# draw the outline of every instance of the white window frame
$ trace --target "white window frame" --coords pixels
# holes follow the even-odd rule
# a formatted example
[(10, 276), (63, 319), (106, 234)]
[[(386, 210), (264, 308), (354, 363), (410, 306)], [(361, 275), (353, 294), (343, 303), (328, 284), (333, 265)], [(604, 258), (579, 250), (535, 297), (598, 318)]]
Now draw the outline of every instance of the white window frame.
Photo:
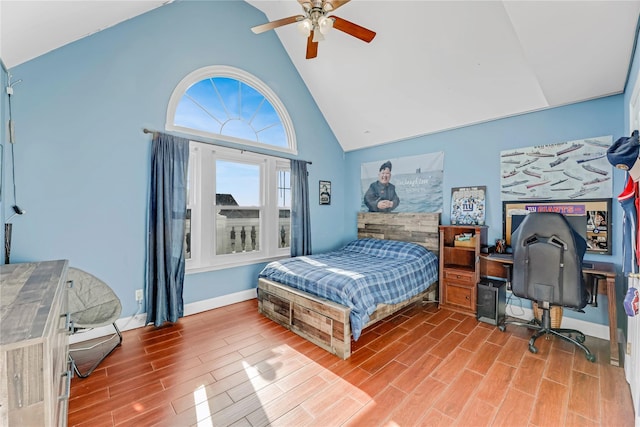
[[(277, 171), (284, 169), (290, 171), (290, 161), (286, 159), (194, 141), (190, 141), (190, 155), (189, 176), (190, 184), (188, 206), (191, 210), (191, 258), (186, 260), (186, 273), (195, 273), (258, 263), (290, 256), (290, 247), (279, 248), (279, 231), (278, 180)], [(256, 207), (242, 206), (246, 208), (256, 208), (260, 210), (261, 225), (258, 238), (259, 246), (257, 250), (242, 252), (239, 247), (237, 253), (227, 254), (216, 254), (217, 235), (215, 218), (216, 176), (215, 166), (217, 160), (226, 160), (258, 165), (262, 168), (260, 173), (261, 183), (261, 205)], [(236, 246), (240, 246), (239, 230), (236, 230), (238, 236)]]
[[(208, 142), (190, 141), (189, 170), (189, 195), (186, 208), (191, 209), (190, 232), (190, 258), (186, 259), (186, 273), (195, 273), (258, 263), (290, 256), (290, 247), (279, 248), (280, 237), (278, 229), (279, 220), (278, 177), (277, 172), (284, 169), (290, 171), (290, 161), (283, 158), (249, 152), (244, 149), (248, 146), (278, 152), (297, 155), (296, 138), (292, 121), (284, 105), (277, 96), (264, 82), (247, 72), (230, 66), (216, 65), (201, 68), (192, 72), (183, 78), (174, 89), (168, 103), (165, 126), (166, 130), (199, 137)], [(206, 79), (218, 77), (231, 78), (247, 85), (258, 91), (277, 113), (286, 135), (288, 147), (282, 147), (250, 140), (174, 125), (176, 110), (182, 98), (191, 86)], [(215, 208), (215, 167), (216, 157), (261, 165), (261, 211), (260, 215), (261, 225), (258, 238), (258, 250), (243, 252), (237, 249), (235, 254), (215, 254), (216, 239)], [(240, 230), (236, 230), (236, 249), (240, 244)], [(287, 238), (290, 246), (290, 227)], [(239, 148), (226, 148), (231, 145)], [(220, 146), (214, 144), (221, 141)]]
[[(194, 71), (181, 80), (174, 90), (169, 100), (166, 117), (165, 128), (169, 131), (174, 131), (206, 138), (211, 138), (236, 144), (246, 145), (290, 154), (297, 155), (297, 148), (296, 137), (292, 121), (284, 105), (273, 91), (262, 81), (246, 71), (228, 66), (216, 65), (202, 68)], [(263, 95), (276, 111), (282, 123), (287, 139), (288, 147), (281, 147), (249, 140), (231, 137), (226, 135), (214, 134), (200, 130), (174, 125), (176, 111), (179, 103), (186, 91), (193, 85), (205, 79), (217, 77), (228, 77), (242, 82), (252, 87)]]

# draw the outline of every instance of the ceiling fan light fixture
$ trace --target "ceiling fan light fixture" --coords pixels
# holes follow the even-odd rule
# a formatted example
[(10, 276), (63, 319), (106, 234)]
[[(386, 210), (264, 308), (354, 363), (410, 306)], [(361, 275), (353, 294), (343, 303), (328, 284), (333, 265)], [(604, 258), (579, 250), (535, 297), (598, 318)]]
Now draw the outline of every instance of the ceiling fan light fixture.
[(313, 36), (312, 41), (315, 43), (325, 40), (322, 32), (318, 31), (313, 31)]
[(320, 32), (324, 35), (328, 33), (333, 27), (334, 20), (331, 18), (325, 16), (321, 16), (318, 20), (318, 28)]
[(299, 32), (305, 37), (309, 37), (310, 33), (313, 28), (313, 24), (309, 18), (306, 18), (298, 22), (297, 27)]

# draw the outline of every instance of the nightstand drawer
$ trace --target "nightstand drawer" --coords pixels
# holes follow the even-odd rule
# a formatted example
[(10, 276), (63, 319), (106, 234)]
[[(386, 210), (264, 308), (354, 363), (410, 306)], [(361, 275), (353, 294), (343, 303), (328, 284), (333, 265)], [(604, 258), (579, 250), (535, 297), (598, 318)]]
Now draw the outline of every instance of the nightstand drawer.
[(471, 310), (475, 310), (473, 299), (473, 293), (476, 288), (470, 288), (462, 286), (458, 286), (456, 283), (447, 282), (444, 287), (446, 295), (445, 296), (445, 300), (446, 304), (450, 304), (463, 308)]
[(467, 284), (471, 286), (475, 285), (475, 273), (469, 271), (457, 270), (444, 270), (444, 279), (448, 281), (455, 281), (462, 284)]

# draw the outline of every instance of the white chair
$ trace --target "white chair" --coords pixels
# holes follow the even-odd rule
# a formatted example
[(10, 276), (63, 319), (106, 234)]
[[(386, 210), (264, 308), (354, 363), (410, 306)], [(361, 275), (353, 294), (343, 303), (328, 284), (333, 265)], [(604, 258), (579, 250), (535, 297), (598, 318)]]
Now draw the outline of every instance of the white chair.
[[(69, 349), (69, 355), (76, 373), (79, 377), (84, 378), (88, 377), (98, 365), (122, 343), (122, 335), (115, 322), (121, 314), (121, 303), (118, 297), (106, 283), (92, 275), (80, 269), (70, 267), (68, 271), (68, 280), (73, 282), (69, 290), (69, 310), (74, 334), (100, 327), (111, 325), (116, 331), (98, 342), (86, 347), (74, 347)], [(78, 367), (74, 358), (74, 354), (83, 351), (89, 351), (102, 346), (110, 342), (112, 343), (102, 350), (102, 355), (96, 361), (91, 364), (89, 369), (83, 372)]]

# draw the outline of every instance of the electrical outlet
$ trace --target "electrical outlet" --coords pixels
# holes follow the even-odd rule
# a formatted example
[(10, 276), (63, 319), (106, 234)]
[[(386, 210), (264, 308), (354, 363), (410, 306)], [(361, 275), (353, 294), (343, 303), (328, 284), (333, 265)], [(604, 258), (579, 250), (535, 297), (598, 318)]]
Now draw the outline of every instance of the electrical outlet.
[(135, 297), (137, 302), (139, 302), (143, 301), (143, 290), (141, 289), (137, 289), (135, 292)]
[(631, 355), (632, 348), (631, 347), (631, 342), (627, 342), (626, 354), (629, 355)]

